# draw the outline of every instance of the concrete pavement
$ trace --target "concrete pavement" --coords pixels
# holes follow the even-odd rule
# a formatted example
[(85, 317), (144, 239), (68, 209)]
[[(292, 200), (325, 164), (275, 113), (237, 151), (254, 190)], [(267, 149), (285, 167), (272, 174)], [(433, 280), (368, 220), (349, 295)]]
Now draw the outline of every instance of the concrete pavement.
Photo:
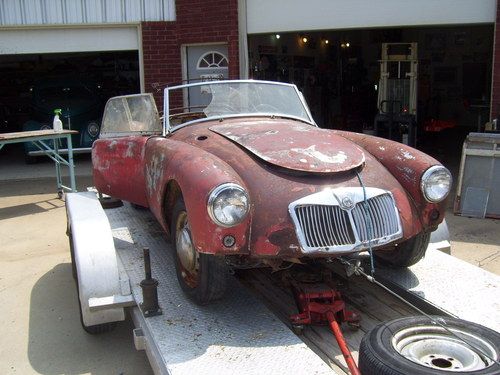
[[(71, 270), (68, 242), (65, 232), (66, 226), (64, 202), (56, 198), (54, 179), (0, 182), (0, 307), (0, 323), (2, 330), (0, 337), (0, 374), (148, 374), (152, 372), (144, 352), (135, 351), (131, 332), (133, 325), (129, 320), (118, 325), (116, 330), (108, 334), (90, 335), (81, 330), (76, 290)], [(90, 177), (79, 177), (77, 181), (80, 189), (92, 183)]]

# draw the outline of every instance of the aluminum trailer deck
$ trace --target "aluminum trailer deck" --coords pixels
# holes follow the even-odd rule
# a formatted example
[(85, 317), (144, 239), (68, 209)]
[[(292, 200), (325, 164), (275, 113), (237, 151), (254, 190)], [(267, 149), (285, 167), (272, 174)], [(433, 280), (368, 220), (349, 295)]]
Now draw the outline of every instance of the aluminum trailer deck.
[[(94, 314), (105, 309), (116, 310), (128, 305), (141, 304), (142, 294), (139, 284), (144, 277), (143, 247), (150, 248), (153, 277), (159, 280), (158, 295), (163, 315), (145, 318), (138, 306), (129, 308), (135, 325), (134, 336), (136, 348), (145, 350), (155, 374), (215, 373), (220, 374), (305, 374), (347, 373), (347, 368), (331, 332), (327, 327), (308, 327), (300, 338), (289, 329), (288, 315), (296, 312), (295, 302), (290, 291), (276, 283), (272, 274), (265, 270), (244, 271), (232, 283), (227, 297), (219, 303), (202, 307), (196, 305), (184, 296), (176, 280), (171, 248), (157, 222), (147, 210), (138, 210), (125, 203), (123, 207), (105, 210), (114, 242), (122, 296), (106, 297), (97, 293), (99, 298), (90, 298), (89, 308)], [(425, 259), (408, 270), (378, 270), (386, 276), (382, 281), (423, 309), (475, 321), (498, 331), (500, 327), (500, 277), (430, 248)], [(360, 277), (346, 278), (342, 292), (350, 308), (362, 314), (361, 328), (355, 332), (344, 328), (345, 338), (355, 357), (363, 334), (382, 321), (415, 314), (415, 310), (381, 288)], [(89, 211), (101, 209), (93, 193), (67, 194), (68, 217), (75, 225), (79, 220), (77, 211)], [(336, 261), (331, 267), (342, 277), (344, 270)]]

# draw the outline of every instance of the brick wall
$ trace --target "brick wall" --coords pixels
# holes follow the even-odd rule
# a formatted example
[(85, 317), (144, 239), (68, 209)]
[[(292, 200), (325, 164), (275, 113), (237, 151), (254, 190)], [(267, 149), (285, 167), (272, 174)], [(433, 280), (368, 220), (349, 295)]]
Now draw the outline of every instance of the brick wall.
[(238, 40), (238, 27), (237, 0), (176, 0), (176, 22), (142, 22), (142, 40), (143, 50), (145, 91), (154, 93), (159, 109), (162, 108), (162, 91), (157, 92), (156, 87), (162, 89), (168, 84), (178, 84), (182, 82), (181, 48), (182, 44), (213, 43), (227, 43), (229, 64), (229, 78), (233, 79), (239, 77)]
[(491, 103), (491, 108), (490, 112), (491, 120), (499, 116), (500, 116), (500, 1), (497, 1), (497, 12), (494, 33), (493, 65), (492, 80)]

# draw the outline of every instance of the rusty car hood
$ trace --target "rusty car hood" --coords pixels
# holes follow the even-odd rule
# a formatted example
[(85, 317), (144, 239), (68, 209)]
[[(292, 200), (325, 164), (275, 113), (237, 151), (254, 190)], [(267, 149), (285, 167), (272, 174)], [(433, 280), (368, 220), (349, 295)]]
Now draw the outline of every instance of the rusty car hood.
[(344, 172), (360, 166), (365, 162), (365, 156), (362, 150), (352, 142), (330, 131), (295, 121), (280, 119), (271, 119), (267, 120), (259, 119), (237, 122), (229, 121), (225, 124), (210, 126), (210, 130), (228, 139), (242, 147), (264, 161), (283, 168), (305, 172), (322, 173), (329, 173)]

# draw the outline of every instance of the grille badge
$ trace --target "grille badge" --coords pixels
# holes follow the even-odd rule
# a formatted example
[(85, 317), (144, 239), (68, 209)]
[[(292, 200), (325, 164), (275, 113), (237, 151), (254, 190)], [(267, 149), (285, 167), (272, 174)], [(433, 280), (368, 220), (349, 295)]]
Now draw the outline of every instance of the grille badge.
[(347, 197), (342, 198), (341, 203), (341, 208), (345, 210), (348, 210), (353, 208), (354, 207), (354, 203), (350, 198), (346, 196)]

